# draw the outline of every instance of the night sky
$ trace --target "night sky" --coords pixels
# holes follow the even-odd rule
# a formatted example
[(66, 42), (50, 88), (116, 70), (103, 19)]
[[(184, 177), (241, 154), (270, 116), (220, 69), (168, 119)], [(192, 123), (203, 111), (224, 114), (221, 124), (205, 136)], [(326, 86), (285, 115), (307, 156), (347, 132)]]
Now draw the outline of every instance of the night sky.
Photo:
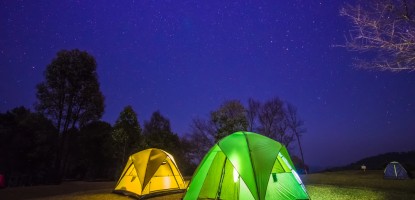
[(32, 109), (35, 101), (36, 84), (44, 80), (43, 72), (59, 50), (77, 48), (88, 52), (95, 57), (98, 64), (98, 75), (106, 106), (103, 120), (113, 124), (123, 108), (132, 104), (142, 126), (144, 120), (148, 120), (153, 112), (158, 110), (170, 120), (173, 131), (181, 135), (189, 132), (191, 121), (194, 117), (208, 118), (209, 112), (217, 108), (226, 100), (237, 99), (246, 105), (248, 98), (252, 97), (263, 102), (277, 96), (295, 105), (307, 131), (302, 139), (306, 162), (312, 166), (330, 166), (348, 164), (364, 157), (392, 151), (407, 151), (415, 149), (415, 73), (403, 72), (399, 73), (356, 70), (352, 66), (353, 58), (360, 54), (331, 46), (344, 43), (346, 34), (352, 25), (338, 13), (344, 2), (339, 0), (327, 1), (293, 0), (287, 1), (247, 1), (241, 2), (215, 1), (25, 1), (0, 1), (0, 113), (18, 106), (25, 106)]

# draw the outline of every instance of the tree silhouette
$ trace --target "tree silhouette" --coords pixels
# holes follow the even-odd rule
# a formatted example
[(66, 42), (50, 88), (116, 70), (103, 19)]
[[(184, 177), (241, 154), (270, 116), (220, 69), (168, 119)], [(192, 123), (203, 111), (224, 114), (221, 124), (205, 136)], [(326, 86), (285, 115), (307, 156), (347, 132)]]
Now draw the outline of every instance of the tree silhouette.
[(122, 159), (119, 159), (121, 168), (125, 163), (129, 155), (140, 150), (141, 139), (141, 128), (137, 118), (137, 115), (131, 106), (126, 106), (120, 114), (118, 118), (115, 123), (113, 132), (112, 137), (115, 142), (115, 156)]
[(10, 181), (8, 186), (16, 186), (48, 183), (51, 181), (50, 172), (56, 147), (57, 135), (57, 131), (50, 120), (37, 113), (32, 113), (30, 110), (23, 107), (17, 107), (5, 113), (0, 113), (0, 171), (5, 173)]
[(85, 180), (104, 179), (110, 179), (114, 177), (114, 172), (116, 165), (114, 154), (115, 149), (113, 140), (112, 135), (112, 128), (110, 124), (106, 122), (100, 121), (94, 121), (82, 127), (79, 138), (78, 147), (79, 148), (78, 163), (82, 165), (85, 170)]
[(180, 141), (178, 135), (172, 132), (170, 125), (170, 121), (159, 112), (161, 111), (155, 111), (152, 115), (150, 121), (146, 121), (144, 124), (144, 128), (143, 133), (144, 134), (147, 147), (152, 148), (160, 148), (167, 151), (171, 153), (175, 156), (181, 152), (180, 147)]
[(248, 106), (246, 110), (246, 114), (248, 122), (248, 130), (252, 132), (252, 130), (253, 132), (255, 127), (256, 129), (258, 114), (259, 114), (259, 110), (261, 106), (260, 102), (256, 100), (252, 99), (254, 98), (249, 98), (248, 101)]
[(305, 173), (308, 173), (306, 167), (302, 148), (300, 139), (302, 135), (306, 131), (303, 127), (304, 123), (298, 116), (297, 112), (297, 108), (295, 107), (291, 104), (287, 103), (286, 115), (288, 127), (295, 136), (297, 140), (300, 152), (302, 165), (304, 168)]
[(282, 101), (277, 97), (267, 101), (263, 104), (260, 106), (258, 114), (259, 124), (258, 129), (260, 133), (266, 136), (271, 138), (276, 139), (280, 142), (284, 142), (281, 140), (285, 133), (286, 128), (284, 122), (285, 115), (283, 107), (284, 105), (283, 101)]
[(245, 113), (245, 109), (243, 105), (237, 100), (231, 100), (226, 102), (220, 106), (218, 110), (211, 112), (211, 120), (215, 126), (216, 130), (213, 134), (214, 134), (215, 142), (217, 142), (224, 137), (233, 133), (237, 131), (243, 131), (247, 130), (248, 122)]
[(68, 138), (69, 130), (77, 128), (91, 121), (100, 119), (104, 110), (104, 97), (101, 93), (96, 71), (96, 62), (94, 58), (86, 52), (75, 49), (73, 50), (63, 50), (58, 52), (57, 55), (47, 67), (44, 75), (46, 80), (37, 85), (37, 98), (36, 109), (53, 121), (60, 134), (59, 139), (58, 150), (55, 163), (55, 168), (57, 172), (57, 181), (59, 181), (64, 174), (64, 169), (69, 147)]

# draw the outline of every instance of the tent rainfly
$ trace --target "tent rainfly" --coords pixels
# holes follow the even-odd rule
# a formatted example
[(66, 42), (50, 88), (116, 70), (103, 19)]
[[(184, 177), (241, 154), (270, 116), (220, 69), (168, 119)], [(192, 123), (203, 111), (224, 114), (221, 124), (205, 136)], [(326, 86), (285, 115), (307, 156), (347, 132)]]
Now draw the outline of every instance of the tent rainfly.
[(157, 194), (165, 192), (170, 192), (183, 191), (185, 188), (185, 182), (177, 166), (173, 157), (165, 151), (158, 149), (150, 148), (134, 154), (130, 156), (124, 169), (118, 181), (114, 190), (114, 193), (119, 193), (131, 196), (142, 197), (146, 195)]
[(384, 179), (409, 179), (409, 177), (407, 172), (405, 169), (399, 162), (393, 161), (394, 162), (390, 162), (386, 167), (384, 171)]
[(307, 192), (296, 171), (285, 146), (271, 139), (259, 134), (248, 132), (236, 132), (222, 139), (209, 150), (195, 172), (183, 199), (185, 200), (206, 199), (230, 199), (259, 200), (282, 199), (309, 199)]

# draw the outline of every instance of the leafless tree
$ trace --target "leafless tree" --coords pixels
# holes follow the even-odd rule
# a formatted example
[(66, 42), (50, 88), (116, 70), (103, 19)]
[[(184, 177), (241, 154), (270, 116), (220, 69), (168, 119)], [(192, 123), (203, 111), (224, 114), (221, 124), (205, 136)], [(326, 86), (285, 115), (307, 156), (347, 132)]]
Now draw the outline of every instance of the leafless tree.
[(284, 102), (277, 97), (265, 102), (259, 109), (258, 118), (259, 125), (257, 129), (262, 134), (266, 136), (274, 139), (282, 143), (287, 147), (291, 141), (287, 139), (289, 139), (286, 131), (287, 129), (284, 121), (285, 117), (284, 110)]
[[(303, 128), (304, 122), (298, 117), (297, 113), (297, 109), (291, 104), (287, 103), (286, 116), (288, 128), (291, 130), (293, 134), (292, 135), (296, 137), (300, 151), (302, 163), (303, 163), (303, 166), (305, 166), (305, 163), (302, 148), (301, 144), (300, 139), (303, 133), (305, 133), (306, 130)], [(306, 171), (308, 170), (304, 169), (306, 173), (308, 172)]]
[(246, 110), (246, 117), (248, 121), (248, 130), (252, 132), (253, 130), (254, 132), (254, 127), (256, 127), (257, 117), (258, 119), (258, 113), (261, 106), (260, 102), (251, 98), (249, 98), (248, 101), (248, 107)]
[(289, 122), (286, 114), (284, 110), (284, 118), (278, 123), (276, 127), (276, 131), (274, 135), (274, 138), (278, 141), (279, 141), (285, 145), (287, 149), (291, 150), (292, 148), (290, 144), (295, 140), (295, 137), (291, 130), (289, 126)]
[(402, 71), (415, 71), (415, 0), (364, 0), (361, 4), (355, 5), (347, 5), (340, 10), (340, 15), (345, 17), (351, 20), (353, 26), (346, 37), (346, 41), (344, 45), (338, 45), (346, 48), (351, 51), (356, 51), (364, 54), (364, 59), (357, 58), (355, 64), (356, 67), (365, 69), (397, 72)]
[(192, 120), (192, 124), (190, 126), (191, 130), (191, 134), (188, 135), (188, 139), (191, 143), (192, 148), (191, 146), (192, 151), (190, 152), (189, 152), (193, 162), (195, 163), (199, 163), (207, 152), (214, 144), (214, 133), (216, 133), (216, 130), (215, 125), (208, 120), (205, 120), (200, 118), (196, 118)]
[(245, 107), (241, 104), (239, 100), (230, 100), (224, 102), (217, 110), (211, 111), (208, 119), (194, 118), (190, 126), (191, 132), (188, 134), (186, 139), (192, 144), (191, 151), (188, 156), (194, 163), (199, 163), (203, 158), (203, 157), (212, 146), (221, 139), (237, 131), (244, 131), (247, 129), (248, 123), (245, 115), (246, 113)]

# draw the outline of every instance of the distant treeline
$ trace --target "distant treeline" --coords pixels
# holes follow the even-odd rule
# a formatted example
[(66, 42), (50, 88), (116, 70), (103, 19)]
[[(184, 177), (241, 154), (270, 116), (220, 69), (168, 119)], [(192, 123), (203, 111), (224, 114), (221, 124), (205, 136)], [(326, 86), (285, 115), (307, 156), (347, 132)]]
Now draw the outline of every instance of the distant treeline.
[[(18, 107), (0, 114), (0, 174), (5, 175), (8, 187), (19, 186), (26, 186), (44, 184), (57, 184), (64, 180), (85, 180), (89, 181), (106, 180), (117, 180), (130, 154), (149, 148), (159, 148), (167, 151), (173, 155), (183, 175), (191, 176), (205, 154), (218, 140), (236, 131), (249, 129), (261, 133), (270, 133), (266, 135), (283, 143), (290, 149), (294, 149), (295, 133), (291, 130), (300, 131), (302, 124), (297, 123), (294, 129), (287, 129), (278, 135), (274, 135), (278, 130), (269, 129), (265, 131), (259, 119), (257, 123), (254, 116), (250, 123), (245, 117), (246, 111), (243, 105), (238, 101), (233, 101), (227, 101), (216, 110), (211, 112), (211, 118), (205, 119), (197, 118), (190, 124), (190, 133), (178, 135), (171, 130), (170, 121), (158, 111), (154, 111), (149, 121), (145, 120), (143, 126), (139, 124), (136, 113), (131, 106), (126, 106), (120, 114), (114, 125), (99, 120), (90, 122), (78, 127), (69, 129), (66, 136), (65, 153), (62, 159), (60, 168), (58, 168), (56, 162), (61, 146), (60, 139), (63, 135), (59, 133), (53, 122), (40, 113), (34, 112), (24, 107)], [(278, 126), (288, 126), (289, 122), (284, 119), (284, 110), (274, 116)], [(299, 171), (304, 171), (307, 167), (298, 156), (292, 155), (293, 161)], [(235, 105), (241, 108), (236, 120), (235, 115), (231, 116), (228, 112), (233, 113)], [(284, 108), (282, 101), (273, 101)], [(262, 112), (267, 113), (268, 109), (264, 108)]]
[(304, 124), (293, 105), (276, 97), (270, 99), (263, 102), (250, 98), (246, 106), (238, 100), (226, 100), (218, 109), (212, 110), (207, 118), (194, 118), (190, 125), (190, 132), (178, 134), (171, 130), (170, 120), (162, 115), (160, 111), (155, 111), (149, 120), (140, 125), (137, 114), (129, 104), (121, 111), (114, 125), (100, 120), (105, 110), (105, 98), (100, 89), (97, 73), (97, 65), (94, 57), (87, 52), (75, 49), (59, 51), (56, 56), (47, 67), (44, 74), (44, 80), (36, 86), (36, 101), (34, 105), (35, 112), (21, 106), (0, 114), (0, 174), (5, 174), (8, 186), (34, 185), (39, 184), (57, 184), (64, 180), (70, 179), (83, 180), (114, 180), (118, 178), (131, 154), (149, 148), (159, 148), (165, 150), (173, 155), (183, 175), (191, 175), (207, 151), (222, 138), (237, 131), (250, 131), (257, 132), (276, 140), (285, 145), (288, 149), (299, 148), (302, 159), (294, 159), (300, 168), (305, 168), (300, 139), (305, 132)]
[(157, 111), (153, 113), (152, 118), (144, 123), (143, 131), (137, 121), (136, 114), (129, 105), (121, 113), (119, 118), (113, 127), (108, 122), (98, 121), (93, 121), (78, 128), (68, 130), (65, 156), (62, 162), (62, 169), (55, 166), (60, 147), (59, 137), (62, 137), (52, 122), (40, 113), (35, 113), (24, 107), (19, 107), (0, 114), (0, 174), (4, 175), (8, 186), (25, 186), (43, 184), (57, 184), (64, 180), (86, 180), (90, 181), (103, 180), (116, 180), (123, 169), (128, 158), (131, 154), (150, 147), (163, 149), (173, 154), (182, 172), (186, 175), (191, 175), (196, 165), (190, 162), (186, 148), (190, 147), (185, 140), (170, 130), (170, 121)]
[(361, 166), (364, 165), (366, 166), (367, 170), (384, 170), (387, 164), (393, 161), (397, 161), (398, 162), (405, 167), (406, 170), (411, 171), (415, 171), (415, 150), (407, 152), (392, 152), (378, 155), (365, 158), (358, 161), (345, 166), (328, 169), (328, 171), (349, 170), (356, 170), (361, 169)]

